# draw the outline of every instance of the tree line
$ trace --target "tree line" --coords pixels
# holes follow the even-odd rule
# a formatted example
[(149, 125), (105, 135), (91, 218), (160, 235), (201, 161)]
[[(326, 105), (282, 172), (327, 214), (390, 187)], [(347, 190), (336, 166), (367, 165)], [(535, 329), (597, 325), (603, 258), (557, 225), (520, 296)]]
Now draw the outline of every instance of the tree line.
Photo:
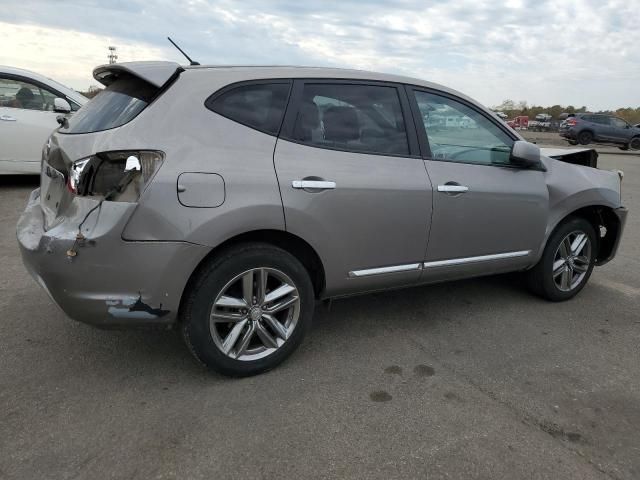
[[(566, 106), (560, 105), (556, 105), (544, 107), (539, 105), (528, 105), (526, 101), (513, 102), (515, 101), (508, 99), (491, 109), (495, 111), (502, 111), (510, 118), (522, 115), (526, 115), (533, 119), (537, 114), (544, 113), (551, 115), (554, 119), (558, 119), (562, 113), (577, 113), (590, 111), (586, 106), (576, 107), (572, 105)], [(615, 115), (623, 119), (632, 124), (640, 123), (640, 107), (634, 108), (629, 107), (625, 108), (620, 108), (614, 111), (597, 111), (591, 113), (603, 113)]]

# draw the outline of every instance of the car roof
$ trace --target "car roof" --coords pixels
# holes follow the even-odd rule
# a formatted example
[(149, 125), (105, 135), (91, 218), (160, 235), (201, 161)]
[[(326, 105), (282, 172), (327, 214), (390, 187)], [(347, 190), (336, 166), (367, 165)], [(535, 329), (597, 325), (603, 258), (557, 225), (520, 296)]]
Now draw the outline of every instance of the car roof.
[(29, 70), (8, 66), (0, 65), (0, 75), (3, 74), (15, 75), (32, 79), (59, 91), (69, 97), (77, 103), (83, 105), (89, 100), (81, 94), (70, 88), (44, 75)]
[[(390, 82), (428, 88), (447, 93), (464, 100), (480, 108), (499, 121), (503, 121), (494, 112), (484, 106), (479, 102), (458, 91), (442, 85), (406, 76), (362, 70), (324, 67), (303, 66), (247, 65), (180, 65), (176, 62), (162, 61), (139, 61), (100, 65), (93, 70), (94, 79), (107, 86), (123, 73), (134, 75), (158, 87), (162, 86), (178, 72), (183, 72), (188, 75), (207, 74), (231, 74), (238, 82), (238, 76), (243, 80), (263, 80), (285, 78), (310, 78)], [(518, 132), (513, 133), (520, 138)]]
[(201, 65), (193, 66), (183, 66), (184, 70), (227, 70), (244, 71), (248, 74), (259, 74), (263, 77), (270, 78), (282, 77), (291, 78), (332, 78), (375, 81), (399, 83), (426, 87), (446, 91), (450, 91), (458, 96), (465, 96), (459, 92), (439, 84), (407, 76), (366, 70), (328, 67), (289, 65)]
[(449, 93), (478, 105), (480, 103), (457, 91), (442, 85), (406, 76), (362, 70), (324, 67), (286, 65), (282, 66), (270, 65), (196, 65), (183, 66), (175, 62), (163, 61), (137, 61), (100, 65), (93, 70), (94, 78), (106, 86), (116, 78), (119, 72), (125, 72), (137, 76), (158, 87), (164, 84), (178, 69), (191, 73), (220, 73), (241, 72), (247, 80), (285, 78), (317, 78), (374, 81), (398, 83), (430, 88)]

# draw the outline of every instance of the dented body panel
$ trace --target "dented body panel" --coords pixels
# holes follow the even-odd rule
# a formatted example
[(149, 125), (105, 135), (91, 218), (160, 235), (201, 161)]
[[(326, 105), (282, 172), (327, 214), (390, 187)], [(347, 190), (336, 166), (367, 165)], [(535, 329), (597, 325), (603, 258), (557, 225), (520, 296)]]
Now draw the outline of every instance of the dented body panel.
[[(95, 200), (77, 198), (75, 212), (46, 232), (43, 227), (39, 189), (31, 193), (27, 207), (18, 223), (18, 239), (23, 260), (31, 274), (70, 318), (105, 328), (137, 325), (170, 324), (176, 320), (183, 290), (190, 275), (210, 249), (185, 242), (129, 242), (121, 239), (121, 232), (135, 208), (135, 203), (104, 202), (98, 215), (89, 217), (83, 229), (85, 240), (76, 241), (77, 226), (88, 211), (97, 204)], [(76, 251), (74, 256), (68, 255), (68, 251)]]

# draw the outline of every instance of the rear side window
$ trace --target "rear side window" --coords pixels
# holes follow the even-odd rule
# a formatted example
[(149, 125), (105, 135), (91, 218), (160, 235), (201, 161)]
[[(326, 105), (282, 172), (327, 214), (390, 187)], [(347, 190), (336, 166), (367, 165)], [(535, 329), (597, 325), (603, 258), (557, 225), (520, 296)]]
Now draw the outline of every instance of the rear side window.
[(250, 84), (240, 86), (224, 91), (220, 94), (216, 93), (204, 102), (207, 108), (234, 121), (272, 135), (278, 134), (286, 106), (290, 88), (290, 82), (285, 82)]
[(294, 140), (314, 146), (356, 152), (395, 155), (409, 155), (408, 140), (398, 93), (396, 87), (353, 84), (332, 84), (305, 84), (299, 105), (292, 136)]
[(136, 77), (130, 76), (123, 76), (111, 84), (92, 99), (73, 115), (68, 118), (67, 127), (60, 127), (60, 133), (74, 134), (95, 132), (114, 128), (126, 124), (138, 115), (148, 105), (158, 92), (159, 89)]

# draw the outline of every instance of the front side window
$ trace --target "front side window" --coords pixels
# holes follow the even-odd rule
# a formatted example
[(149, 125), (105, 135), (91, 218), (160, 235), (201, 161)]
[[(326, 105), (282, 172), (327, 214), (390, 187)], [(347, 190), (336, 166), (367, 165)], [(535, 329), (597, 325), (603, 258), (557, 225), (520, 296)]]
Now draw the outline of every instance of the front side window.
[(609, 117), (610, 125), (617, 128), (627, 128), (628, 124), (624, 120), (614, 117)]
[(482, 114), (462, 103), (447, 97), (420, 91), (415, 91), (415, 96), (426, 132), (432, 157), (437, 160), (442, 160), (489, 165), (508, 165), (513, 141), (505, 131)]
[(406, 131), (398, 93), (395, 87), (352, 84), (322, 84), (306, 83), (304, 87), (301, 99), (299, 103), (292, 135), (292, 139), (312, 146), (364, 153), (372, 153), (388, 155), (409, 155), (409, 149)]
[(53, 111), (54, 105), (55, 94), (34, 84), (20, 79), (4, 78), (0, 78), (0, 106), (4, 107), (30, 110), (45, 111)]
[(236, 87), (219, 95), (215, 94), (205, 102), (207, 108), (232, 120), (272, 135), (278, 134), (286, 106), (290, 88), (290, 82), (281, 82), (279, 83), (249, 84)]

